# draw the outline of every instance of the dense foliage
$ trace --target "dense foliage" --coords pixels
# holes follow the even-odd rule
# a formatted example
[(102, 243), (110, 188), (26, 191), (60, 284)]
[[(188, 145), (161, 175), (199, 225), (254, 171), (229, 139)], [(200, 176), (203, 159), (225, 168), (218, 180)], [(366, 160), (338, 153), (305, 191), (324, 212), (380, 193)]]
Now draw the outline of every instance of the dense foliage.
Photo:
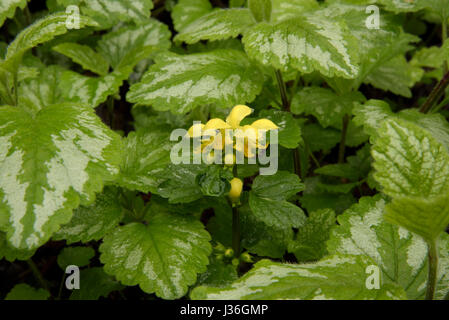
[[(1, 0), (0, 13), (0, 298), (16, 299), (442, 299), (449, 296), (449, 143), (448, 36), (449, 0), (141, 0)], [(221, 159), (224, 146), (217, 136), (228, 128), (246, 133), (256, 129), (271, 132), (267, 141), (258, 135), (241, 145), (231, 145), (246, 163), (225, 156), (224, 162), (186, 163), (213, 145), (216, 157)], [(182, 141), (200, 139), (198, 147), (180, 163), (173, 162), (174, 129), (189, 129)], [(268, 165), (259, 159), (252, 164), (253, 152), (266, 153), (279, 162), (273, 174), (261, 174)], [(69, 290), (65, 285), (70, 275), (73, 265), (80, 269), (80, 289)], [(212, 130), (213, 136), (200, 135), (206, 129)]]

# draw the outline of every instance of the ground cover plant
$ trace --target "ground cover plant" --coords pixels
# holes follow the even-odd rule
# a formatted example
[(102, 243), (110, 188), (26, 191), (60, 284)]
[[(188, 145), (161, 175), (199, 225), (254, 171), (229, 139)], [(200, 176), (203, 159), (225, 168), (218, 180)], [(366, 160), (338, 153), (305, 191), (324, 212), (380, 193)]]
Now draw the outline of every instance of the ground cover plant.
[[(104, 0), (5, 0), (0, 2), (0, 299), (114, 299), (226, 299), (444, 299), (449, 297), (449, 125), (449, 42), (448, 38), (449, 0)], [(231, 129), (237, 134), (229, 140), (225, 138)]]

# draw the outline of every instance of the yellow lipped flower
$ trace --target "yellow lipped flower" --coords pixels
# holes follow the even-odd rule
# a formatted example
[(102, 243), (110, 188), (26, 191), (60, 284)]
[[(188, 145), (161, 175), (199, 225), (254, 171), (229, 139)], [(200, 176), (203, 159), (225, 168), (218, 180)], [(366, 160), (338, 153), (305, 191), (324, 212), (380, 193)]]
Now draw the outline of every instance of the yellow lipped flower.
[(242, 191), (243, 187), (243, 183), (241, 179), (237, 178), (234, 178), (230, 181), (231, 187), (229, 194), (229, 196), (230, 200), (234, 203), (239, 201)]
[[(259, 137), (260, 130), (266, 131), (278, 129), (278, 126), (268, 119), (260, 119), (255, 121), (250, 125), (240, 126), (242, 120), (254, 111), (246, 105), (236, 105), (231, 111), (225, 121), (218, 118), (211, 119), (204, 125), (200, 124), (196, 124), (189, 129), (188, 134), (191, 138), (202, 137), (201, 142), (201, 148), (193, 152), (202, 152), (204, 148), (210, 145), (217, 150), (224, 150), (226, 143), (232, 143), (234, 148), (240, 152), (244, 152), (245, 156), (250, 158), (256, 156), (255, 152), (257, 148), (268, 148), (268, 143), (262, 140), (260, 135)], [(234, 143), (233, 138), (227, 134), (227, 129), (232, 129), (238, 141), (240, 137), (240, 143)], [(195, 132), (200, 132), (200, 134), (195, 134)]]

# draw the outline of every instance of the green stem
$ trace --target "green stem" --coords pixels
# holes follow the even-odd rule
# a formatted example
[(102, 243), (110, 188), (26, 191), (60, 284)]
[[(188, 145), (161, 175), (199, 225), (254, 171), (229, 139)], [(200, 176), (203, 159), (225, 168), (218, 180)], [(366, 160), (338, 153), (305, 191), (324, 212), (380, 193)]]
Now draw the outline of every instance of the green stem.
[(446, 88), (449, 84), (449, 72), (446, 72), (446, 73), (441, 80), (433, 90), (425, 102), (421, 107), (419, 111), (423, 113), (427, 113), (440, 99), (444, 93)]
[(241, 243), (240, 234), (240, 215), (238, 209), (236, 205), (233, 205), (232, 210), (232, 249), (233, 247), (235, 257), (238, 258), (240, 255), (240, 241)]
[(340, 144), (339, 148), (338, 163), (344, 163), (345, 151), (346, 139), (349, 122), (349, 115), (347, 114), (345, 114), (342, 121), (343, 121), (343, 125), (342, 130)]
[(426, 300), (433, 300), (434, 298), (437, 280), (438, 266), (438, 256), (437, 241), (433, 240), (435, 241), (428, 242), (428, 252), (429, 266), (428, 279), (426, 296)]
[(48, 285), (47, 284), (41, 273), (36, 265), (32, 259), (30, 258), (31, 259), (27, 260), (27, 263), (36, 279), (39, 283), (45, 290), (49, 291)]
[(286, 111), (290, 111), (290, 104), (288, 99), (286, 86), (284, 81), (283, 80), (282, 74), (281, 71), (277, 70), (275, 71), (276, 77), (280, 91), (282, 102), (283, 106)]

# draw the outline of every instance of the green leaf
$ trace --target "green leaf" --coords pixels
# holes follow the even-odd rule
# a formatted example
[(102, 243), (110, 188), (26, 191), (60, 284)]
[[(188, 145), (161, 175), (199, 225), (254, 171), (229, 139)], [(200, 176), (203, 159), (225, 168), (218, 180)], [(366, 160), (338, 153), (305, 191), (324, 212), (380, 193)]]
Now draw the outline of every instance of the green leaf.
[[(286, 253), (289, 242), (293, 239), (293, 230), (287, 227), (269, 226), (264, 222), (260, 220), (258, 216), (254, 215), (249, 206), (246, 205), (239, 208), (241, 226), (242, 246), (250, 252), (262, 257), (268, 257), (281, 259), (284, 255)], [(227, 237), (229, 237), (232, 228), (228, 229)], [(232, 212), (229, 212), (227, 216), (232, 217)], [(220, 225), (219, 227), (224, 227)]]
[(351, 114), (353, 108), (357, 103), (366, 101), (362, 93), (358, 92), (351, 92), (346, 94), (338, 95), (329, 89), (318, 87), (305, 87), (296, 94), (293, 99), (291, 109), (292, 113), (297, 114), (311, 114), (316, 117), (320, 124), (325, 128), (330, 126), (341, 129), (343, 116), (346, 114)]
[(287, 112), (272, 109), (268, 110), (264, 110), (258, 115), (262, 118), (266, 118), (272, 121), (278, 125), (279, 129), (278, 134), (279, 144), (286, 148), (293, 149), (297, 148), (299, 144), (303, 142), (301, 133), (301, 129), (293, 117), (291, 113)]
[(66, 240), (67, 244), (70, 244), (80, 242), (86, 243), (93, 240), (98, 241), (115, 228), (117, 227), (123, 215), (123, 209), (119, 200), (119, 192), (117, 188), (107, 187), (103, 192), (97, 196), (95, 203), (90, 206), (81, 206), (74, 211), (73, 216), (69, 223), (61, 226), (61, 228), (54, 234), (53, 239), (58, 240)]
[(219, 287), (225, 286), (238, 279), (237, 271), (235, 266), (222, 260), (219, 260), (213, 253), (210, 257), (210, 264), (209, 264), (206, 272), (198, 275), (198, 285), (203, 285)]
[(315, 0), (272, 0), (272, 21), (278, 22), (301, 16), (303, 13), (314, 10), (319, 8), (319, 3)]
[(303, 125), (302, 130), (303, 137), (307, 146), (311, 152), (322, 151), (330, 150), (338, 144), (341, 138), (340, 132), (336, 129), (328, 127), (329, 128), (324, 128), (320, 125), (316, 123)]
[(203, 197), (203, 193), (200, 187), (197, 183), (197, 176), (205, 172), (205, 165), (186, 164), (186, 165), (181, 164), (179, 165), (169, 165), (166, 170), (162, 171), (159, 176), (163, 182), (160, 183), (157, 189), (156, 193), (163, 197), (168, 199), (170, 203), (186, 203), (195, 201)]
[(252, 270), (231, 285), (224, 288), (198, 287), (192, 290), (191, 299), (230, 300), (263, 300), (280, 299), (311, 300), (315, 299), (322, 300), (327, 299), (350, 300), (375, 299), (379, 300), (388, 299), (404, 299), (405, 295), (402, 288), (394, 285), (385, 285), (379, 290), (368, 290), (365, 285), (366, 277), (365, 269), (373, 262), (368, 258), (361, 256), (353, 256), (335, 255), (313, 264), (296, 265), (292, 264), (283, 264), (265, 260), (256, 263)]
[(82, 284), (79, 290), (74, 290), (70, 296), (70, 300), (97, 300), (101, 297), (107, 298), (111, 292), (116, 291), (123, 289), (123, 286), (118, 283), (115, 279), (108, 275), (104, 272), (103, 268), (98, 267), (90, 268), (89, 269), (81, 270), (80, 277), (82, 280)]
[(166, 25), (154, 19), (149, 19), (144, 25), (136, 26), (127, 26), (120, 28), (116, 31), (108, 33), (102, 37), (98, 44), (97, 51), (107, 60), (114, 70), (121, 70), (126, 73), (130, 73), (140, 60), (150, 57), (155, 52), (162, 50), (166, 50), (170, 48), (171, 44), (170, 40), (171, 34)]
[[(370, 257), (381, 269), (383, 283), (396, 283), (403, 287), (406, 291), (408, 299), (423, 299), (425, 295), (428, 269), (427, 245), (421, 238), (400, 227), (390, 224), (384, 220), (386, 201), (381, 196), (361, 198), (358, 204), (353, 206), (338, 217), (338, 225), (332, 230), (331, 237), (328, 243), (328, 249), (331, 254), (337, 253), (341, 254), (364, 255)], [(447, 248), (449, 244), (448, 238), (446, 235), (440, 245), (440, 264), (437, 289), (437, 298), (442, 299), (448, 291), (449, 279), (448, 269), (449, 259)]]
[(210, 52), (182, 56), (173, 54), (161, 54), (156, 58), (156, 62), (143, 77), (140, 83), (134, 84), (130, 89), (127, 96), (128, 101), (139, 104), (152, 105), (157, 111), (164, 111), (169, 110), (174, 113), (183, 114), (200, 105), (215, 103), (220, 107), (226, 108), (235, 105), (253, 101), (262, 88), (263, 82), (263, 75), (241, 52), (233, 50), (218, 50)]
[(152, 0), (91, 0), (87, 1), (83, 1), (83, 6), (81, 7), (81, 11), (95, 20), (102, 28), (106, 29), (112, 27), (120, 22), (128, 22), (132, 21), (139, 24), (145, 23), (150, 16), (150, 11), (153, 7)]
[(346, 78), (354, 78), (358, 72), (357, 46), (355, 40), (347, 30), (345, 25), (339, 22), (333, 22), (318, 16), (303, 16), (298, 24), (298, 18), (283, 21), (273, 25), (265, 23), (261, 23), (245, 33), (242, 41), (249, 56), (264, 64), (268, 65), (285, 72), (294, 69), (298, 70), (303, 73), (310, 73), (316, 70), (328, 77), (339, 76)]
[(289, 243), (288, 251), (294, 254), (298, 261), (302, 262), (319, 260), (327, 254), (326, 241), (329, 239), (331, 227), (335, 226), (335, 212), (330, 209), (325, 209), (323, 210), (315, 211), (310, 214), (305, 223), (300, 229), (295, 239)]
[(13, 247), (23, 249), (34, 249), (47, 241), (60, 225), (69, 222), (72, 216), (72, 210), (80, 204), (90, 204), (94, 199), (95, 193), (102, 189), (103, 181), (109, 181), (115, 178), (119, 171), (121, 145), (119, 136), (106, 127), (90, 108), (72, 104), (59, 104), (46, 107), (33, 116), (20, 108), (0, 106), (0, 228), (7, 233), (8, 241)]
[(101, 256), (101, 262), (105, 264), (104, 268), (107, 273), (113, 275), (124, 284), (130, 286), (139, 284), (140, 288), (147, 293), (154, 293), (159, 297), (166, 299), (175, 299), (184, 296), (187, 292), (188, 287), (196, 282), (197, 274), (205, 272), (208, 261), (208, 257), (212, 250), (209, 240), (210, 236), (204, 229), (201, 223), (189, 217), (160, 211), (152, 213), (147, 226), (137, 223), (132, 223), (118, 228), (104, 239), (104, 243), (100, 246)]
[(261, 22), (264, 21), (268, 22), (271, 20), (272, 8), (272, 0), (248, 0), (248, 7), (250, 10), (254, 18), (257, 22)]
[(156, 173), (159, 173), (167, 167), (171, 162), (170, 157), (170, 153), (172, 146), (169, 139), (169, 134), (159, 131), (150, 132), (141, 130), (137, 132), (131, 132), (125, 140), (125, 148), (123, 154), (124, 158), (122, 165), (121, 173), (119, 177), (118, 184), (130, 190), (137, 190), (146, 193), (155, 191), (160, 182), (160, 176)]
[(0, 27), (1, 27), (7, 18), (13, 18), (15, 14), (17, 8), (24, 9), (27, 4), (27, 0), (8, 0), (6, 1), (0, 5)]
[(218, 165), (214, 166), (209, 165), (206, 168), (205, 172), (197, 176), (196, 180), (201, 189), (202, 192), (205, 196), (218, 197), (222, 196), (229, 192), (230, 188), (230, 184), (229, 181), (234, 177), (231, 171)]
[(80, 65), (86, 70), (91, 71), (100, 75), (106, 75), (109, 70), (109, 64), (103, 57), (88, 46), (75, 43), (62, 43), (52, 48), (57, 52), (60, 53), (68, 57)]
[(89, 247), (64, 247), (58, 256), (57, 261), (60, 268), (65, 271), (68, 266), (73, 265), (79, 267), (83, 267), (89, 265), (90, 261), (95, 255), (95, 250)]
[(49, 292), (43, 289), (36, 289), (26, 284), (22, 283), (15, 286), (7, 295), (5, 299), (6, 300), (48, 300), (51, 296)]
[(429, 198), (419, 197), (413, 197), (401, 196), (394, 198), (392, 202), (387, 206), (386, 211), (385, 219), (391, 223), (401, 226), (421, 236), (428, 241), (436, 241), (449, 224), (449, 196), (446, 194), (436, 197)]
[(192, 22), (204, 15), (212, 11), (212, 6), (208, 0), (180, 0), (173, 8), (171, 14), (174, 25), (176, 31), (180, 32), (181, 31)]
[(305, 221), (305, 216), (303, 211), (296, 205), (287, 201), (288, 199), (304, 189), (304, 184), (301, 183), (298, 176), (284, 171), (279, 171), (275, 174), (270, 176), (258, 176), (254, 181), (249, 197), (249, 204), (254, 215), (269, 226), (275, 226), (279, 228), (284, 228), (299, 227), (303, 225)]
[(388, 195), (394, 197), (412, 196), (425, 198), (432, 197), (436, 197), (446, 193), (448, 189), (449, 161), (449, 156), (446, 149), (439, 143), (425, 130), (410, 122), (398, 119), (386, 119), (378, 132), (378, 136), (375, 141), (372, 154), (375, 161), (373, 165), (376, 170), (374, 177), (383, 187), (383, 192)]
[(365, 79), (364, 83), (373, 85), (375, 87), (386, 91), (390, 91), (397, 95), (401, 95), (408, 98), (412, 98), (412, 93), (410, 89), (421, 79), (424, 73), (422, 69), (409, 64), (403, 55), (400, 55), (383, 64), (371, 72)]
[(254, 25), (255, 21), (248, 9), (244, 8), (232, 8), (230, 9), (216, 9), (199, 17), (188, 24), (178, 33), (174, 39), (175, 41), (184, 42), (188, 44), (192, 44), (204, 40), (214, 41), (217, 40), (224, 40), (237, 37)]
[(380, 100), (371, 99), (366, 102), (362, 105), (360, 105), (353, 109), (354, 118), (353, 120), (357, 125), (362, 126), (364, 130), (368, 135), (373, 136), (377, 135), (377, 131), (382, 124), (384, 120), (393, 116), (393, 114), (387, 102)]

